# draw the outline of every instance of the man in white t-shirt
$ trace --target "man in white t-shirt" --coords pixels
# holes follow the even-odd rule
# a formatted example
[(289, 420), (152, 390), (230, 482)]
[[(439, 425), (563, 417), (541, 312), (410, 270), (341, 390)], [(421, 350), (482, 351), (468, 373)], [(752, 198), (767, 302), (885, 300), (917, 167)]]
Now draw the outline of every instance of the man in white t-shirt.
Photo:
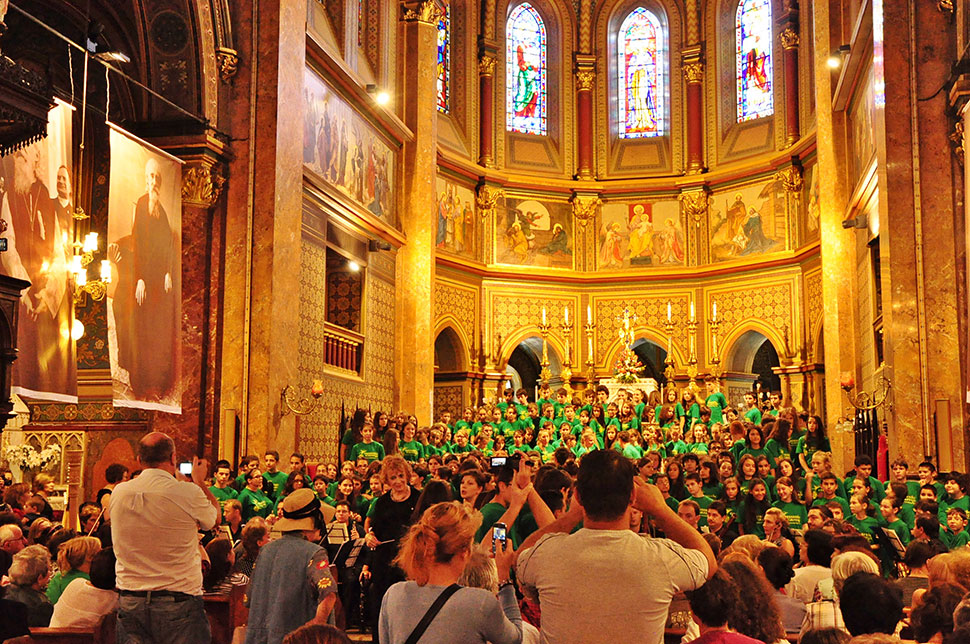
[[(526, 595), (539, 600), (542, 614), (542, 642), (550, 644), (588, 644), (626, 642), (661, 644), (671, 599), (676, 593), (699, 588), (717, 569), (715, 556), (702, 535), (675, 514), (666, 504), (658, 489), (637, 476), (633, 463), (614, 450), (597, 450), (584, 456), (578, 474), (573, 502), (568, 513), (526, 540), (518, 552), (516, 575)], [(648, 515), (669, 538), (658, 539), (641, 536), (629, 529), (631, 507)], [(581, 519), (584, 528), (570, 535)]]
[(198, 531), (211, 529), (219, 523), (220, 513), (218, 501), (206, 485), (207, 462), (193, 457), (192, 482), (177, 480), (175, 446), (170, 436), (154, 431), (140, 440), (137, 460), (145, 468), (137, 478), (116, 485), (111, 498), (111, 533), (116, 559), (116, 580), (120, 595), (117, 639), (119, 644), (208, 644), (211, 637), (202, 597), (202, 570)]

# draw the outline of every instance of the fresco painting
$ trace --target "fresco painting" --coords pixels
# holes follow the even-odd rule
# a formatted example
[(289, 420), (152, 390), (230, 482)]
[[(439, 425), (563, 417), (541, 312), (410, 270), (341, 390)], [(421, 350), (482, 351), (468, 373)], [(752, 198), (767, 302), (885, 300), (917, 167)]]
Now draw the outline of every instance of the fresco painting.
[(597, 253), (597, 267), (601, 270), (648, 266), (681, 266), (685, 265), (686, 240), (682, 224), (680, 204), (676, 199), (654, 202), (610, 203), (603, 205), (600, 219)]
[(506, 264), (541, 267), (573, 268), (572, 216), (571, 207), (568, 203), (546, 203), (533, 200), (523, 200), (510, 198), (505, 201), (504, 213), (500, 208), (496, 224), (496, 262)]

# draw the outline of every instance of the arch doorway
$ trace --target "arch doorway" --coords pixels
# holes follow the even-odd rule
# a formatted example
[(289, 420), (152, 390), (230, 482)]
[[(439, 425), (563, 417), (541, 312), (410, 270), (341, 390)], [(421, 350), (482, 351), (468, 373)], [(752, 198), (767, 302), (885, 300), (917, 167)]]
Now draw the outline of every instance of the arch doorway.
[(436, 372), (448, 373), (465, 371), (464, 363), (465, 353), (464, 347), (458, 335), (452, 327), (444, 327), (435, 339), (434, 346), (434, 364)]
[(751, 330), (744, 333), (736, 340), (731, 350), (727, 365), (730, 371), (755, 374), (755, 383), (760, 383), (763, 391), (775, 391), (781, 389), (781, 381), (779, 376), (772, 371), (772, 367), (780, 367), (780, 362), (776, 348), (766, 336), (756, 331)]
[[(525, 339), (514, 349), (507, 363), (505, 371), (509, 379), (509, 386), (514, 390), (521, 388), (527, 389), (529, 400), (534, 402), (541, 372), (542, 338), (533, 336)], [(561, 360), (551, 345), (547, 345), (547, 352), (549, 363), (549, 368), (553, 375), (550, 381), (550, 386), (554, 391), (563, 384), (559, 375), (561, 371)]]
[(660, 389), (666, 385), (666, 378), (663, 373), (667, 356), (666, 349), (648, 339), (642, 338), (637, 340), (633, 343), (632, 348), (636, 356), (645, 367), (641, 375), (644, 378), (652, 378), (656, 380)]

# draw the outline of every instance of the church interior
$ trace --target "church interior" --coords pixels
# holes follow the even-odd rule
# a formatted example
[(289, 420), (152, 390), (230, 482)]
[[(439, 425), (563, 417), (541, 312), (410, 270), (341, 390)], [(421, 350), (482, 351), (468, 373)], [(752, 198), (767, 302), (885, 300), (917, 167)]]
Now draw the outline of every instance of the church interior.
[[(1, 446), (59, 447), (62, 456), (52, 472), (66, 500), (92, 498), (111, 463), (134, 464), (138, 441), (149, 430), (172, 435), (182, 462), (194, 455), (235, 464), (246, 454), (301, 452), (310, 463), (337, 463), (345, 423), (359, 409), (415, 415), (420, 426), (501, 400), (504, 388), (525, 389), (531, 401), (542, 384), (580, 396), (587, 388), (621, 386), (634, 357), (642, 388), (679, 391), (714, 379), (731, 407), (779, 391), (787, 405), (824, 420), (837, 470), (849, 470), (857, 453), (966, 471), (969, 382), (964, 130), (970, 86), (968, 5), (950, 0), (260, 0), (0, 0), (0, 170), (5, 201), (0, 306), (0, 384), (12, 392)], [(37, 196), (19, 163), (43, 182), (54, 209), (37, 220), (18, 214), (17, 199)], [(42, 239), (53, 240), (52, 261), (36, 262)]]

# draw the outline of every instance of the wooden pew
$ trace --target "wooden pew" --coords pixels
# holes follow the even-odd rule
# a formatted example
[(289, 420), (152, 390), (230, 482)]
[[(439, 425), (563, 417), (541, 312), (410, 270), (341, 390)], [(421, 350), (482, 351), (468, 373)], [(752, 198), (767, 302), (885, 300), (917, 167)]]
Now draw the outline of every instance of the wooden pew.
[(204, 595), (205, 611), (209, 620), (212, 637), (212, 644), (231, 644), (235, 627), (245, 625), (248, 619), (248, 608), (244, 603), (247, 586), (233, 586), (228, 595), (210, 594)]
[(5, 644), (31, 644), (35, 643), (50, 644), (116, 644), (116, 613), (109, 613), (103, 617), (93, 629), (39, 627), (30, 629), (31, 635), (6, 640)]

